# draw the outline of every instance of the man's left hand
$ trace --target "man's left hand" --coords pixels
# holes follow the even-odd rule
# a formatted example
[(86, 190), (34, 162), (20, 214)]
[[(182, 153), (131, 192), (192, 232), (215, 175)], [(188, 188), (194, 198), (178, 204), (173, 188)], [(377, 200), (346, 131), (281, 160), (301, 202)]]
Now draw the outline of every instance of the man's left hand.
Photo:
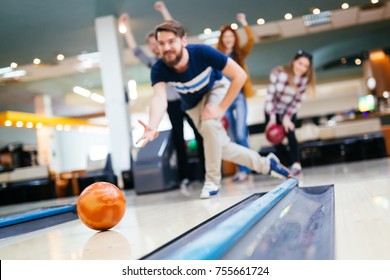
[(225, 112), (224, 111), (220, 106), (211, 104), (207, 104), (204, 108), (201, 113), (201, 120), (216, 119), (221, 119)]

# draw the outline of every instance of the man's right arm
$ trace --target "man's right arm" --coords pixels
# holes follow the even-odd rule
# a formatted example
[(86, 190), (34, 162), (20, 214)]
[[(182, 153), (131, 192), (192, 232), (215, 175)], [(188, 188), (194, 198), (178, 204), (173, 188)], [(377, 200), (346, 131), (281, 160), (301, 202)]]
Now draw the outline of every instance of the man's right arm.
[(158, 127), (167, 108), (167, 94), (166, 89), (167, 87), (165, 82), (159, 82), (153, 86), (154, 93), (151, 100), (149, 108), (149, 124), (146, 124), (140, 121), (139, 122), (143, 125), (145, 130), (143, 136), (136, 143), (143, 141), (142, 146), (143, 147), (149, 142), (154, 140), (158, 135)]

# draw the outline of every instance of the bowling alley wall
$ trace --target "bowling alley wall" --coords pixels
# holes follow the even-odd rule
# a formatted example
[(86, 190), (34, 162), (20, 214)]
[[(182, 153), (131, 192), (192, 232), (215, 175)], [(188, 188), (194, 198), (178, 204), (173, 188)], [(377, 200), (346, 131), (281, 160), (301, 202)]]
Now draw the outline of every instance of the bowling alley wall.
[[(330, 82), (317, 85), (315, 95), (308, 96), (303, 103), (299, 114), (299, 118), (308, 118), (312, 117), (339, 113), (357, 109), (357, 101), (360, 95), (366, 94), (366, 91), (363, 78), (354, 78), (341, 81)], [(60, 131), (52, 130), (50, 138), (55, 152), (51, 159), (46, 159), (46, 161), (51, 162), (51, 167), (58, 172), (66, 172), (71, 170), (86, 169), (88, 156), (92, 146), (106, 146), (109, 153), (110, 149), (110, 144), (109, 135), (104, 133), (98, 133), (74, 130), (66, 131)], [(11, 128), (0, 126), (0, 148), (10, 143), (19, 142), (26, 144), (28, 146), (38, 146), (37, 133), (35, 129), (19, 128)], [(257, 84), (255, 87), (257, 93), (254, 97), (248, 100), (248, 117), (247, 122), (249, 126), (264, 123), (263, 107), (266, 91), (266, 84)], [(169, 119), (165, 116), (160, 127), (164, 130), (170, 127)], [(258, 144), (254, 143), (251, 147), (257, 150), (260, 148)], [(147, 114), (147, 109), (145, 108), (145, 115)], [(132, 121), (137, 120), (133, 117)]]

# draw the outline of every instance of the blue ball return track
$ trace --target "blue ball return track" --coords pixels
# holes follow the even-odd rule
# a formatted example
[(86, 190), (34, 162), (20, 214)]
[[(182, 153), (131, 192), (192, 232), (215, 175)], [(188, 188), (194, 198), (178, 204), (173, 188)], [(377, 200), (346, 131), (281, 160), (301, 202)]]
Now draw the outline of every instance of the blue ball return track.
[(66, 222), (71, 220), (78, 219), (75, 203), (70, 205), (56, 206), (36, 209), (21, 213), (12, 214), (7, 216), (0, 216), (0, 239), (8, 237), (14, 236), (52, 226)]
[(332, 185), (300, 188), (297, 179), (293, 178), (287, 180), (266, 194), (256, 194), (235, 205), (165, 245), (142, 258), (142, 259), (199, 260), (228, 259), (271, 259), (275, 260), (298, 259), (323, 260), (334, 259), (334, 191)]

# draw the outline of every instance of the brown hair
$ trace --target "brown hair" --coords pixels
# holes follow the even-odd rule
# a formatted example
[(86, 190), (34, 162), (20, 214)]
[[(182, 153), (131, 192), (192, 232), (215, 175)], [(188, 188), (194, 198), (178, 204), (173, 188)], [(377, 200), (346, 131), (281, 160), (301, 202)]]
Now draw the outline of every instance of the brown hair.
[(289, 64), (279, 67), (279, 68), (288, 74), (288, 80), (290, 85), (296, 88), (296, 86), (294, 82), (294, 78), (293, 65), (294, 61), (300, 58), (301, 57), (307, 57), (310, 62), (310, 66), (308, 70), (303, 76), (308, 77), (308, 86), (311, 90), (314, 95), (315, 93), (315, 74), (312, 61), (313, 57), (311, 54), (303, 50), (299, 50), (293, 57), (289, 63)]
[(157, 38), (157, 33), (165, 31), (172, 32), (179, 37), (182, 38), (186, 35), (184, 28), (180, 22), (173, 20), (166, 20), (164, 21), (155, 27), (155, 31), (154, 33), (156, 40)]
[(240, 40), (236, 30), (232, 29), (230, 25), (225, 25), (220, 28), (220, 36), (219, 34), (218, 42), (216, 48), (220, 51), (224, 53), (225, 53), (226, 48), (223, 44), (222, 37), (225, 32), (230, 30), (233, 34), (235, 38), (235, 42), (233, 48), (233, 59), (241, 66), (245, 65), (244, 64), (242, 60), (242, 50), (240, 46)]
[(152, 37), (157, 37), (155, 35), (155, 31), (154, 30), (149, 32), (148, 32), (145, 37), (145, 39), (147, 42), (149, 38)]

